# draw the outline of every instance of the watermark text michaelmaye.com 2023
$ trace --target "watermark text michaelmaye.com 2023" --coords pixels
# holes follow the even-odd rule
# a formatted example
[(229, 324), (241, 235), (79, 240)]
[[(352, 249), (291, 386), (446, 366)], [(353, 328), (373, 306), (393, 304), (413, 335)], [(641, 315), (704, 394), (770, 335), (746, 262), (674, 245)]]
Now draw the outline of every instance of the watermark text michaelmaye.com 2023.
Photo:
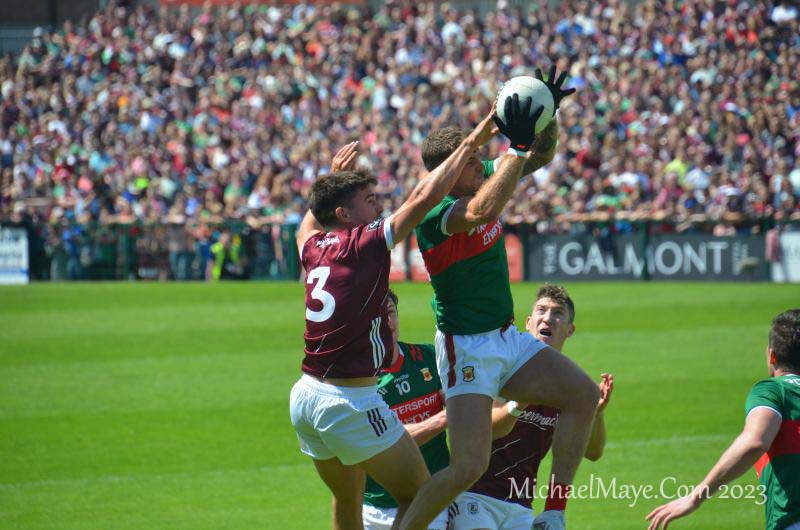
[[(679, 484), (677, 477), (665, 477), (656, 484), (629, 484), (618, 481), (616, 477), (608, 479), (591, 474), (588, 483), (581, 482), (574, 484), (572, 488), (568, 493), (568, 497), (574, 499), (611, 499), (628, 501), (628, 506), (633, 507), (641, 500), (665, 499), (667, 500), (679, 498), (689, 494), (695, 489), (694, 485)], [(758, 505), (763, 505), (766, 501), (766, 489), (763, 485), (743, 484), (722, 485), (714, 497), (718, 498), (739, 499), (751, 499)], [(509, 480), (510, 485), (509, 498), (528, 499), (547, 497), (549, 484), (539, 484), (527, 478), (519, 484), (512, 476)]]

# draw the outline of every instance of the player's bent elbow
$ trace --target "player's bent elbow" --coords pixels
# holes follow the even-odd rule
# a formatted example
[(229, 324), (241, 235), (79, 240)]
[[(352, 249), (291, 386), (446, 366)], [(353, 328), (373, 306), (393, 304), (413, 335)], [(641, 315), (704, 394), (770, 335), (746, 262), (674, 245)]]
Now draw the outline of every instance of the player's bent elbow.
[(486, 207), (488, 208), (479, 207), (477, 208), (468, 208), (465, 218), (471, 225), (477, 226), (489, 223), (498, 218), (502, 212), (502, 208), (494, 208)]
[(553, 148), (545, 154), (542, 158), (542, 167), (549, 164), (554, 159), (555, 155), (555, 148)]

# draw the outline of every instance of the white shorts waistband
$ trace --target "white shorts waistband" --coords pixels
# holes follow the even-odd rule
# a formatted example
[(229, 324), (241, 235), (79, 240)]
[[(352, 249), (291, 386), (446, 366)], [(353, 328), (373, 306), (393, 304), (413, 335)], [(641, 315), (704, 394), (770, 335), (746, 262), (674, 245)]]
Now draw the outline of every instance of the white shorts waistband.
[(300, 378), (299, 383), (314, 393), (332, 397), (336, 397), (353, 399), (357, 399), (363, 397), (369, 397), (377, 395), (377, 385), (372, 385), (361, 387), (352, 387), (338, 386), (321, 382), (309, 375), (304, 373)]

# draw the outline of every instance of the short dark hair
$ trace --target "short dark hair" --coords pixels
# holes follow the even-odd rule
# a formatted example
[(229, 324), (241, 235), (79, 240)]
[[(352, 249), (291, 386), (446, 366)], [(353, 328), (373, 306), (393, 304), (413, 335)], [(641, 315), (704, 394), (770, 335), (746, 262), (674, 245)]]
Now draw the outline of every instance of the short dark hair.
[(769, 346), (772, 350), (776, 358), (776, 366), (794, 371), (800, 371), (800, 309), (790, 309), (778, 315), (773, 319), (769, 337)]
[(388, 289), (388, 299), (392, 301), (396, 309), (398, 305), (399, 300), (397, 295), (392, 289)]
[(574, 322), (575, 316), (575, 306), (565, 287), (559, 285), (545, 284), (537, 290), (536, 301), (537, 301), (543, 298), (549, 298), (554, 300), (565, 306), (568, 310), (570, 319), (570, 322)]
[(438, 166), (448, 158), (468, 135), (470, 131), (468, 130), (455, 127), (448, 127), (431, 132), (423, 142), (421, 148), (423, 163), (427, 171), (431, 171)]
[(366, 171), (359, 170), (353, 171), (340, 171), (318, 178), (311, 187), (309, 198), (309, 207), (314, 216), (323, 227), (335, 226), (337, 220), (335, 213), (337, 207), (348, 207), (356, 193), (367, 186), (376, 184), (376, 179)]

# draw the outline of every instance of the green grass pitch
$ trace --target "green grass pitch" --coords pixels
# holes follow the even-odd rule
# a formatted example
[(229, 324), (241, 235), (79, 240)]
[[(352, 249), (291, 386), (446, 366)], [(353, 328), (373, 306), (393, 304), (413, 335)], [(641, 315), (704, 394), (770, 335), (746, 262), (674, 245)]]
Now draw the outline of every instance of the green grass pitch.
[[(288, 417), (288, 392), (298, 376), (302, 347), (302, 284), (115, 284), (44, 284), (0, 289), (0, 529), (236, 529), (312, 530), (329, 528), (329, 494), (315, 475), (311, 462), (300, 453)], [(697, 483), (742, 426), (744, 399), (752, 383), (766, 376), (764, 352), (770, 320), (778, 312), (800, 304), (800, 286), (753, 284), (715, 284), (577, 283), (568, 286), (577, 306), (577, 332), (564, 349), (594, 376), (605, 370), (615, 374), (616, 389), (607, 413), (608, 445), (603, 460), (582, 465), (577, 484), (587, 483), (591, 475), (622, 484), (657, 486), (666, 477), (676, 477), (666, 488)], [(645, 529), (643, 517), (661, 500), (603, 499), (569, 501), (568, 522), (572, 529)], [(752, 500), (714, 499), (674, 528), (753, 529), (763, 525), (763, 509)], [(405, 341), (430, 342), (434, 333), (428, 285), (398, 285), (402, 336)], [(522, 325), (537, 285), (514, 285), (518, 325)], [(739, 484), (756, 484), (754, 472), (750, 471)]]

